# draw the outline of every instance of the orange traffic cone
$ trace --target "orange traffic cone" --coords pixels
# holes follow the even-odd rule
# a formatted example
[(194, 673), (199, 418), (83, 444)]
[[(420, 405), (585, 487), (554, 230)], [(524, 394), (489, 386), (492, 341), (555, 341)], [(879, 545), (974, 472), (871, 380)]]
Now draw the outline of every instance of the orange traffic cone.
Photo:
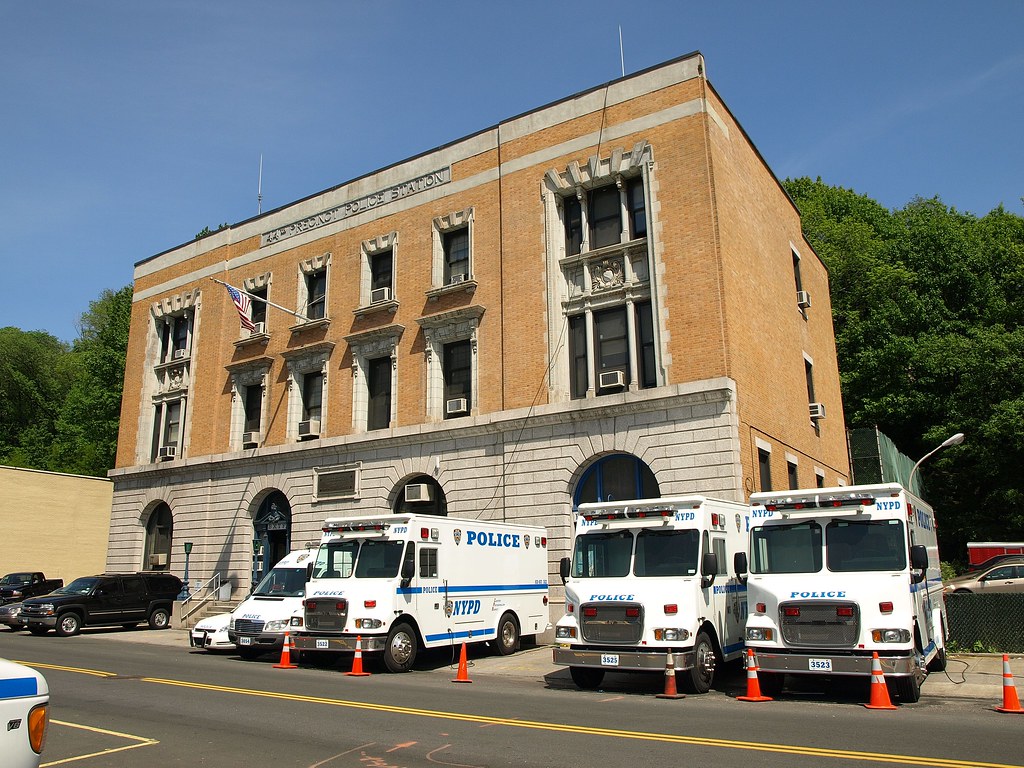
[(873, 652), (871, 674), (871, 684), (870, 699), (869, 703), (864, 704), (865, 708), (891, 710), (898, 708), (891, 703), (889, 696), (888, 690), (877, 652)]
[(759, 684), (758, 673), (759, 669), (757, 665), (755, 653), (752, 648), (748, 648), (747, 655), (747, 692), (745, 696), (739, 696), (735, 698), (741, 701), (760, 702), (773, 701), (772, 697), (762, 695)]
[(1009, 656), (1003, 653), (1002, 658), (1003, 671), (1002, 675), (1003, 679), (1003, 706), (994, 708), (997, 712), (1009, 713), (1024, 713), (1024, 709), (1022, 709), (1015, 686), (1009, 662)]
[(284, 669), (294, 669), (299, 667), (291, 663), (290, 654), (292, 644), (289, 632), (286, 629), (281, 657), (278, 664), (273, 665), (273, 668)]
[(670, 651), (667, 655), (665, 673), (665, 683), (664, 692), (657, 695), (657, 698), (674, 699), (678, 699), (685, 698), (685, 694), (677, 693), (674, 660), (673, 655)]
[(344, 674), (350, 676), (368, 676), (371, 674), (364, 671), (362, 661), (361, 636), (357, 636), (357, 640), (352, 670)]
[(452, 682), (463, 683), (472, 683), (473, 681), (469, 679), (468, 674), (467, 652), (465, 643), (462, 643), (459, 663), (458, 667), (457, 676)]

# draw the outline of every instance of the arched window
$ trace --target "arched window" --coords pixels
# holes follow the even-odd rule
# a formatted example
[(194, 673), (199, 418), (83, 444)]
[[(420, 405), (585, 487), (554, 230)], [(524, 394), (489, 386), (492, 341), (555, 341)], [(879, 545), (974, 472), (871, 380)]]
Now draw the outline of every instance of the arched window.
[(439, 483), (433, 478), (427, 475), (419, 475), (408, 480), (400, 490), (394, 502), (394, 514), (409, 514), (413, 513), (442, 516), (447, 516), (447, 506), (445, 494)]
[(144, 555), (144, 565), (145, 569), (165, 571), (169, 569), (173, 532), (173, 515), (167, 503), (160, 503), (151, 513), (146, 524), (146, 535)]
[(657, 480), (647, 464), (637, 457), (630, 454), (611, 454), (596, 460), (580, 477), (574, 495), (574, 507), (586, 502), (613, 501), (660, 497), (660, 490)]

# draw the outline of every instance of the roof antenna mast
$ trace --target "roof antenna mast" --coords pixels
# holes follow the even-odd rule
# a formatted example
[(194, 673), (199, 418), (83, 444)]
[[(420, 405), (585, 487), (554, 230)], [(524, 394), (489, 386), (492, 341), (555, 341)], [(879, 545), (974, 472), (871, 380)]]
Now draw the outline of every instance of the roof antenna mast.
[(625, 77), (624, 61), (624, 57), (621, 24), (618, 28), (619, 34), (620, 58), (621, 72), (622, 70), (622, 77)]
[(258, 215), (262, 214), (262, 176), (263, 156), (261, 152), (259, 163), (258, 192), (257, 198), (258, 202)]

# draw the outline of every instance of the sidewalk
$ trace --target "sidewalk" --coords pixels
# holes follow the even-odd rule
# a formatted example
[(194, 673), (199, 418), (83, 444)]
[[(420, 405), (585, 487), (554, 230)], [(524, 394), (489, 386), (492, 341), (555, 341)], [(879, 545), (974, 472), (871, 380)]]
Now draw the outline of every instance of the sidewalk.
[[(995, 705), (1002, 703), (1002, 654), (958, 654), (949, 656), (946, 671), (931, 673), (922, 685), (922, 697), (959, 698), (990, 701)], [(529, 646), (511, 656), (499, 656), (487, 650), (470, 649), (471, 676), (476, 674), (531, 678), (541, 681), (548, 675), (566, 671), (565, 667), (555, 665), (552, 661), (551, 646)], [(187, 631), (175, 629), (156, 631), (141, 628), (132, 632), (118, 631), (103, 632), (103, 636), (113, 640), (177, 647), (190, 651)], [(1019, 693), (1024, 700), (1024, 654), (1010, 654), (1010, 667)], [(447, 666), (438, 668), (448, 674)]]

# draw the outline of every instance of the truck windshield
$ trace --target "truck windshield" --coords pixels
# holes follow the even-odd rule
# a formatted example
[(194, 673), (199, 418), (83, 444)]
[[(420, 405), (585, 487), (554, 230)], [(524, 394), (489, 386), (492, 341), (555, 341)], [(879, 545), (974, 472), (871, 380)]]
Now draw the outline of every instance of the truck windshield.
[(312, 578), (348, 578), (355, 574), (355, 578), (392, 578), (397, 576), (404, 545), (404, 541), (358, 540), (349, 540), (331, 541), (322, 546), (318, 552)]
[(690, 576), (696, 575), (700, 541), (700, 533), (695, 530), (645, 530), (638, 531), (636, 539), (636, 552), (634, 572), (637, 577)]
[(53, 594), (71, 594), (86, 595), (90, 593), (98, 581), (97, 577), (84, 577), (76, 579), (69, 584), (56, 590)]
[(903, 522), (897, 519), (865, 521), (833, 521), (826, 526), (826, 558), (828, 570), (837, 572), (884, 571), (901, 571), (907, 568), (907, 544), (905, 538)]
[(577, 536), (574, 550), (572, 574), (575, 578), (597, 578), (620, 577), (628, 575), (631, 556), (633, 538), (631, 531), (620, 531), (593, 533)]
[(26, 584), (31, 582), (32, 577), (32, 573), (14, 573), (5, 575), (3, 578), (0, 578), (0, 586), (5, 586)]
[(816, 522), (810, 521), (792, 524), (774, 525), (753, 528), (751, 534), (751, 573), (758, 574), (787, 573), (812, 573), (820, 571), (822, 567), (822, 533), (820, 525)]
[(274, 568), (266, 575), (253, 592), (254, 596), (292, 597), (301, 597), (305, 595), (306, 572), (305, 568)]

